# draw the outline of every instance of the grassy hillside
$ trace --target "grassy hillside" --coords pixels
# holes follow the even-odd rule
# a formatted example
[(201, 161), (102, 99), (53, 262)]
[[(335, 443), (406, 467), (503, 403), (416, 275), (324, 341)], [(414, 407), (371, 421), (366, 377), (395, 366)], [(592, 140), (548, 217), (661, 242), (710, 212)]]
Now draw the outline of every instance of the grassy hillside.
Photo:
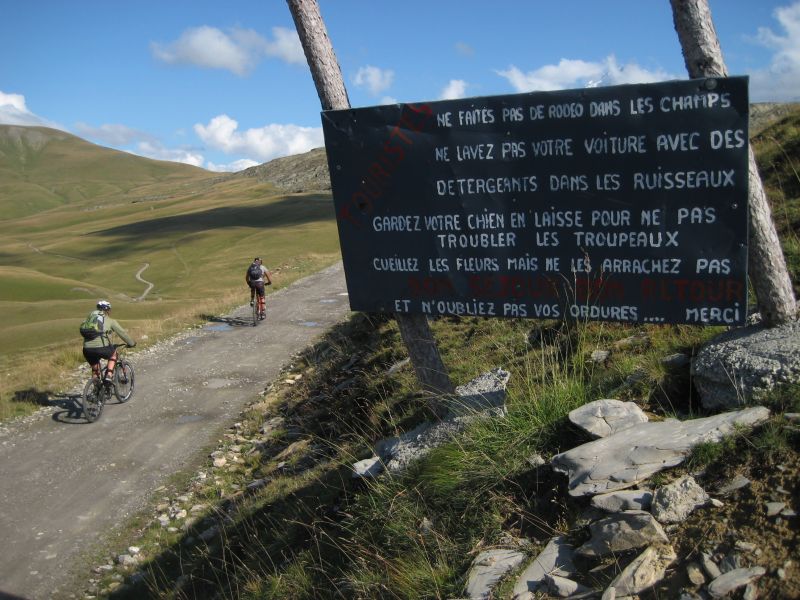
[[(0, 420), (33, 407), (11, 399), (25, 397), (25, 391), (58, 388), (60, 372), (81, 361), (76, 326), (101, 296), (114, 304), (114, 314), (135, 337), (155, 340), (198, 320), (200, 315), (212, 314), (247, 299), (243, 272), (254, 255), (261, 255), (276, 274), (276, 289), (337, 260), (339, 251), (331, 198), (327, 195), (285, 193), (257, 179), (212, 173), (190, 166), (151, 160), (102, 148), (55, 130), (0, 126), (0, 308), (4, 317), (0, 330)], [(43, 349), (48, 349), (55, 366), (37, 377), (20, 367)], [(134, 276), (146, 264), (142, 278), (156, 285), (144, 301), (136, 301), (147, 286)]]
[(34, 214), (63, 205), (78, 206), (89, 206), (94, 202), (124, 202), (131, 198), (127, 195), (136, 188), (140, 194), (146, 194), (147, 185), (171, 183), (177, 186), (214, 177), (215, 175), (197, 167), (164, 161), (146, 160), (130, 154), (101, 147), (64, 132), (47, 128), (0, 125), (0, 219), (6, 220)]
[[(119, 598), (270, 598), (281, 599), (354, 598), (418, 599), (462, 597), (471, 562), (483, 549), (518, 547), (533, 559), (554, 534), (566, 534), (575, 546), (587, 540), (587, 500), (568, 496), (564, 479), (536, 461), (588, 441), (589, 437), (566, 420), (567, 411), (599, 397), (635, 401), (653, 421), (672, 416), (687, 419), (703, 415), (687, 368), (666, 367), (663, 359), (677, 352), (690, 355), (722, 328), (591, 323), (569, 326), (559, 322), (446, 317), (431, 324), (453, 381), (458, 384), (499, 365), (510, 372), (506, 417), (477, 421), (453, 441), (444, 444), (400, 474), (366, 481), (352, 478), (352, 463), (370, 456), (377, 440), (407, 432), (431, 416), (416, 383), (395, 323), (389, 318), (356, 315), (298, 358), (241, 417), (217, 450), (228, 462), (219, 468), (208, 464), (158, 494), (161, 506), (141, 516), (97, 558), (101, 565), (133, 544), (141, 549), (138, 566), (116, 566), (79, 591)], [(796, 563), (800, 529), (796, 518), (765, 518), (765, 504), (780, 498), (796, 509), (800, 490), (800, 433), (783, 414), (800, 412), (800, 386), (779, 390), (767, 401), (775, 416), (755, 430), (741, 430), (720, 443), (700, 444), (685, 465), (658, 474), (648, 482), (655, 488), (689, 472), (712, 494), (737, 474), (751, 480), (747, 490), (725, 498), (722, 508), (703, 507), (668, 530), (677, 558), (662, 583), (636, 597), (650, 599), (706, 596), (688, 579), (687, 568), (704, 553), (745, 565), (764, 565), (768, 572), (758, 582), (758, 598), (798, 598), (800, 578)], [(797, 111), (766, 130), (754, 141), (776, 220), (791, 258), (800, 209)], [(583, 560), (579, 565), (581, 582), (597, 589), (605, 587), (638, 552), (622, 552), (602, 561)], [(498, 587), (495, 598), (510, 598), (517, 570)], [(734, 551), (740, 541), (753, 542), (755, 552)], [(175, 515), (168, 529), (157, 521), (166, 514)], [(611, 352), (599, 363), (592, 355), (597, 349)]]

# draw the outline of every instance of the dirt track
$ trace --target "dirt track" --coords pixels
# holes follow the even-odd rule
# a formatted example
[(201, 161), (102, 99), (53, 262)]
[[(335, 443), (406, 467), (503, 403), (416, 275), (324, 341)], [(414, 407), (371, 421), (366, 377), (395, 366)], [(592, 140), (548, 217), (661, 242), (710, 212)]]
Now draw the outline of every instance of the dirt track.
[[(254, 329), (249, 322), (249, 306), (243, 306), (228, 318), (181, 335), (167, 343), (131, 356), (137, 375), (135, 396), (127, 405), (109, 404), (98, 422), (88, 425), (79, 415), (76, 395), (55, 398), (56, 408), (38, 418), (0, 428), (0, 599), (18, 597), (36, 599), (62, 596), (75, 574), (90, 575), (87, 553), (101, 541), (104, 533), (144, 507), (155, 489), (164, 484), (171, 475), (197, 465), (205, 459), (205, 451), (235, 419), (243, 407), (265, 388), (292, 356), (349, 313), (341, 263), (267, 297), (267, 319)], [(117, 316), (124, 325), (124, 313)]]

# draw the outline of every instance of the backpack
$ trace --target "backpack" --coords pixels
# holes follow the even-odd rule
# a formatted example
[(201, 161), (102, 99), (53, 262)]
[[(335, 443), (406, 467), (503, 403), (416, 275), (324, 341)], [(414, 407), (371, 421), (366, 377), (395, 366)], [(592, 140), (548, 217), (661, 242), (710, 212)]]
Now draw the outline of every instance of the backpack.
[(97, 311), (93, 311), (81, 324), (79, 330), (85, 341), (90, 341), (102, 336), (104, 333), (104, 315)]
[(247, 274), (250, 281), (255, 281), (262, 278), (262, 271), (260, 265), (256, 264), (257, 263), (252, 263), (247, 270)]

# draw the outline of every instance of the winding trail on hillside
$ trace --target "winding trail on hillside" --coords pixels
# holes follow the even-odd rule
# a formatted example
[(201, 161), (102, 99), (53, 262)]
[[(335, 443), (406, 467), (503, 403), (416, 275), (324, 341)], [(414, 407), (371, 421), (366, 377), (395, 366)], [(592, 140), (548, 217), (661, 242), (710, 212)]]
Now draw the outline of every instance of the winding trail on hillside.
[[(136, 392), (127, 404), (109, 403), (99, 421), (87, 425), (78, 412), (77, 394), (57, 398), (57, 407), (0, 428), (0, 539), (3, 543), (0, 565), (0, 598), (17, 597), (30, 599), (63, 598), (85, 589), (97, 552), (112, 529), (145, 508), (175, 473), (190, 472), (207, 462), (206, 454), (242, 411), (273, 381), (295, 353), (299, 352), (349, 313), (342, 267), (340, 263), (267, 296), (267, 320), (252, 328), (247, 304), (230, 314), (140, 352), (130, 352), (136, 371)], [(125, 324), (124, 313), (116, 316)]]
[(145, 298), (153, 288), (154, 284), (142, 278), (141, 275), (150, 265), (150, 263), (145, 263), (134, 276), (139, 281), (143, 283), (147, 286), (145, 290), (139, 297), (135, 298), (135, 301), (141, 301), (145, 299)]

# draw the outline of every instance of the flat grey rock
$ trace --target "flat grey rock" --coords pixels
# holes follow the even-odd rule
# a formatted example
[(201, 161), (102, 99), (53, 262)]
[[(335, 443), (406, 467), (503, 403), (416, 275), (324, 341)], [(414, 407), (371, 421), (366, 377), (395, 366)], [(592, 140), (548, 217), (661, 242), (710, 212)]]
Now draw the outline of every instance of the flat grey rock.
[(708, 586), (707, 591), (712, 598), (721, 598), (726, 596), (735, 590), (744, 587), (758, 579), (767, 572), (763, 567), (758, 567), (735, 569), (721, 575), (713, 580)]
[(751, 481), (742, 475), (738, 473), (732, 480), (718, 489), (718, 493), (723, 496), (728, 495), (737, 490), (745, 487), (750, 485)]
[(756, 402), (768, 391), (781, 384), (800, 381), (800, 322), (795, 321), (771, 328), (756, 326), (735, 329), (721, 335), (704, 346), (696, 356), (692, 366), (693, 381), (700, 393), (702, 406), (708, 409), (730, 409)]
[(455, 397), (451, 399), (445, 399), (445, 403), (448, 407), (451, 417), (465, 416), (483, 412), (492, 409), (504, 409), (507, 384), (510, 378), (510, 372), (497, 368), (480, 375), (466, 384), (455, 388)]
[(657, 489), (654, 495), (651, 513), (661, 523), (677, 523), (682, 521), (696, 509), (707, 504), (710, 500), (708, 494), (699, 486), (691, 475), (686, 475), (671, 483)]
[(353, 464), (353, 469), (352, 478), (372, 478), (377, 476), (384, 470), (384, 466), (379, 457), (374, 456), (370, 458), (359, 461)]
[(481, 375), (464, 385), (456, 387), (456, 397), (447, 400), (448, 417), (436, 423), (429, 422), (423, 423), (412, 430), (399, 436), (381, 440), (376, 444), (375, 453), (383, 462), (388, 471), (395, 472), (403, 470), (412, 462), (424, 456), (434, 448), (449, 441), (468, 426), (474, 419), (490, 416), (503, 416), (505, 412), (504, 404), (506, 393), (506, 386), (511, 374), (501, 369), (495, 369)]
[(650, 510), (653, 497), (653, 492), (646, 490), (622, 490), (618, 491), (594, 496), (591, 501), (591, 505), (604, 511), (613, 513), (631, 510)]
[(549, 592), (553, 595), (562, 598), (573, 598), (593, 592), (592, 589), (578, 583), (567, 578), (556, 575), (546, 575), (545, 577), (548, 587)]
[(653, 586), (663, 579), (667, 567), (674, 562), (677, 557), (671, 545), (660, 545), (658, 546), (649, 546), (629, 564), (622, 571), (611, 583), (609, 587), (614, 588), (616, 597), (637, 594)]
[(576, 550), (577, 554), (588, 556), (603, 556), (656, 544), (668, 544), (669, 540), (661, 526), (650, 514), (642, 511), (630, 511), (613, 515), (600, 520), (590, 525), (591, 539)]
[(660, 470), (680, 464), (697, 444), (718, 441), (732, 432), (736, 426), (752, 426), (769, 418), (769, 410), (764, 407), (753, 407), (743, 410), (704, 418), (682, 421), (671, 419), (659, 422), (642, 423), (611, 436), (593, 441), (554, 456), (550, 463), (556, 471), (566, 474), (569, 479), (569, 494), (575, 496), (594, 495), (631, 487), (648, 478)]
[(601, 399), (586, 404), (569, 412), (569, 418), (572, 423), (596, 437), (602, 438), (611, 435), (640, 423), (647, 422), (648, 418), (634, 402), (625, 402), (614, 399)]
[(490, 598), (492, 590), (504, 575), (518, 566), (525, 560), (526, 556), (523, 552), (510, 549), (491, 549), (480, 553), (473, 562), (468, 575), (466, 590), (467, 596), (472, 600), (484, 600)]
[(541, 553), (530, 563), (519, 577), (513, 590), (512, 596), (513, 600), (528, 600), (533, 597), (533, 593), (539, 591), (546, 586), (545, 576), (549, 574), (554, 575), (569, 576), (577, 571), (573, 561), (575, 549), (567, 540), (566, 536), (557, 536), (550, 540)]

